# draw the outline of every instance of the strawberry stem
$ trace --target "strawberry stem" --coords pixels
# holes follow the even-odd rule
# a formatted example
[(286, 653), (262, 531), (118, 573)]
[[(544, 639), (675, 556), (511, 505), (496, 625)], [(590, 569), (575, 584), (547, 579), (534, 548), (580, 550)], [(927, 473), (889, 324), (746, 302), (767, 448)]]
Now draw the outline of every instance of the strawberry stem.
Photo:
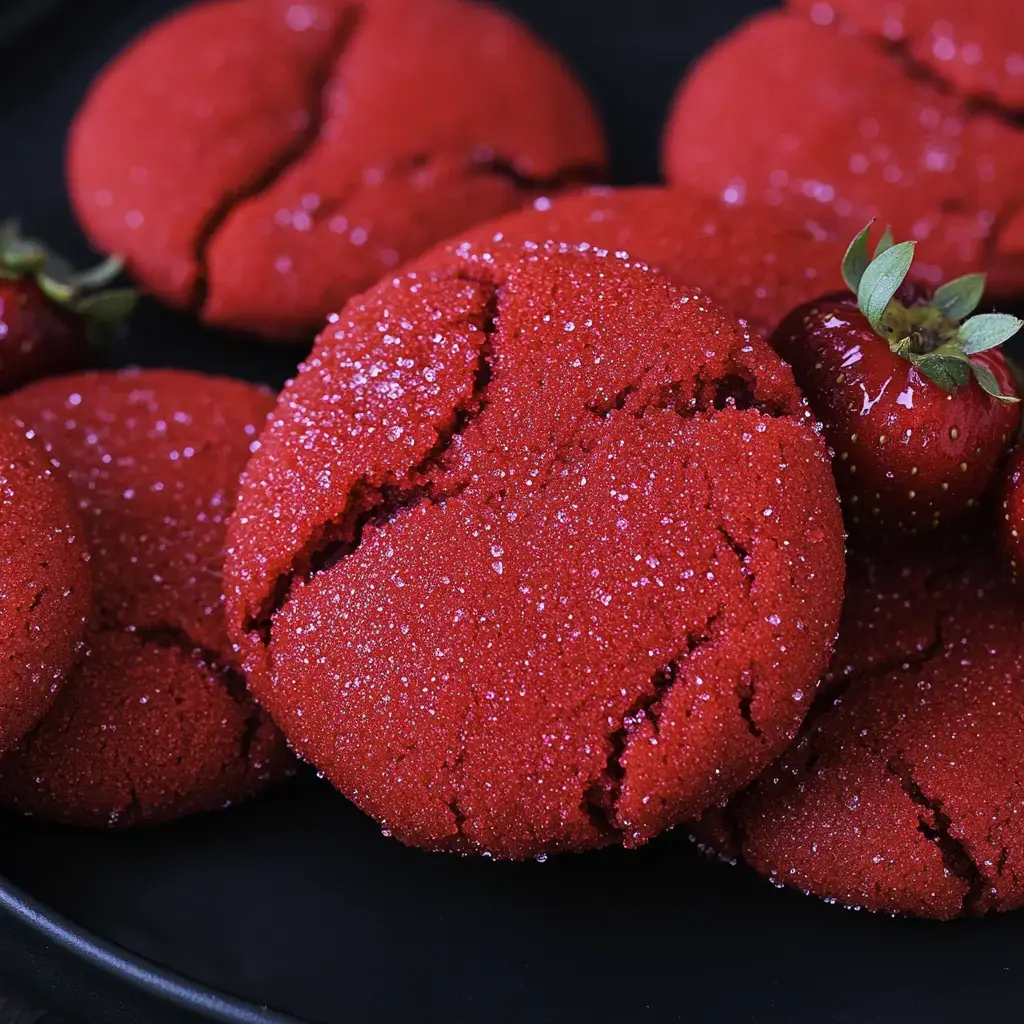
[(897, 297), (906, 280), (913, 261), (916, 241), (896, 243), (887, 227), (869, 260), (868, 242), (873, 220), (858, 233), (845, 254), (842, 268), (844, 279), (855, 295), (859, 307), (875, 332), (886, 341), (892, 352), (912, 363), (919, 371), (950, 394), (973, 379), (993, 398), (1006, 402), (1019, 402), (1018, 396), (1004, 394), (989, 367), (973, 357), (1003, 344), (1018, 331), (1024, 322), (1006, 314), (986, 314), (970, 316), (983, 298), (985, 274), (968, 274), (940, 286), (927, 302), (902, 303)]
[(31, 279), (50, 301), (82, 317), (91, 328), (107, 328), (123, 321), (130, 315), (137, 301), (138, 293), (131, 288), (105, 289), (123, 269), (123, 259), (113, 255), (91, 269), (76, 273), (64, 260), (50, 252), (38, 240), (22, 237), (17, 221), (8, 220), (0, 223), (0, 277), (8, 280)]

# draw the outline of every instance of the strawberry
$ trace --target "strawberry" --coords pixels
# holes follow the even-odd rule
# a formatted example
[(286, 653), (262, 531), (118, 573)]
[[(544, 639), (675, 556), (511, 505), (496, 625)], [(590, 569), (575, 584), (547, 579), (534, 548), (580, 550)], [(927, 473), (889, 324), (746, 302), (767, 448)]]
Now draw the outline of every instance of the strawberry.
[(1024, 445), (1017, 447), (1010, 460), (1004, 478), (1000, 515), (999, 530), (1003, 548), (1009, 558), (1011, 571), (1015, 579), (1019, 580), (1024, 564)]
[(121, 261), (113, 256), (91, 270), (77, 274), (61, 259), (49, 253), (39, 241), (22, 237), (15, 222), (0, 223), (0, 394), (14, 389), (37, 378), (82, 368), (91, 361), (91, 350), (109, 328), (123, 320), (133, 309), (137, 294), (131, 289), (99, 290), (120, 273)]
[(894, 528), (908, 535), (952, 520), (977, 504), (993, 482), (1020, 424), (1019, 398), (1008, 363), (997, 347), (1022, 326), (1016, 317), (994, 313), (967, 317), (979, 304), (985, 285), (984, 274), (971, 274), (942, 285), (931, 294), (907, 280), (916, 242), (894, 243), (888, 228), (871, 258), (868, 253), (869, 224), (854, 239), (843, 261), (843, 277), (851, 291), (829, 295), (793, 311), (779, 326), (770, 341), (791, 366), (833, 449), (835, 474), (849, 529)]

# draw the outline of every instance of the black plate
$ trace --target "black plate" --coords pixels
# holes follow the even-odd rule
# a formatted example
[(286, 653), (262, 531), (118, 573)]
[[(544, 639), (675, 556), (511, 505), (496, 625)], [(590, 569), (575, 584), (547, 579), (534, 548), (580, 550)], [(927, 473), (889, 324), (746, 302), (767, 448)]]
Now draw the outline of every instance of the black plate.
[[(0, 969), (72, 1016), (98, 1021), (283, 1020), (265, 1007), (316, 1024), (353, 1021), (633, 1021), (940, 1024), (1020, 1022), (1024, 917), (947, 924), (901, 921), (853, 913), (768, 886), (744, 869), (705, 861), (678, 830), (636, 853), (616, 851), (517, 865), (423, 854), (381, 837), (378, 827), (309, 774), (260, 802), (222, 814), (123, 835), (78, 832), (0, 814)], [(65, 126), (92, 75), (135, 32), (176, 3), (78, 0), (2, 55), (0, 62), (0, 213), (20, 213), (26, 227), (81, 260), (88, 254), (68, 210), (61, 180)], [(659, 129), (673, 88), (688, 61), (759, 3), (741, 0), (686, 4), (685, 0), (508, 0), (513, 8), (566, 53), (586, 77), (613, 130), (619, 181), (656, 180)], [(293, 367), (296, 355), (210, 334), (186, 319), (147, 303), (136, 322), (123, 360), (150, 365), (174, 364), (280, 383)]]

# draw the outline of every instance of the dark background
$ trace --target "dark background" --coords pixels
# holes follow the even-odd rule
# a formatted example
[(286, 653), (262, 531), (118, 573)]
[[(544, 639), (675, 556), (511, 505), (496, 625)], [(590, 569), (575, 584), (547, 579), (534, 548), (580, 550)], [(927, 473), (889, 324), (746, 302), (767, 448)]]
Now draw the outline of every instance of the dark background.
[[(1024, 920), (1019, 915), (941, 925), (853, 913), (771, 887), (741, 868), (704, 861), (679, 830), (636, 853), (612, 850), (537, 864), (512, 865), (424, 854), (380, 837), (378, 827), (309, 775), (266, 800), (219, 815), (124, 835), (82, 833), (0, 815), (0, 871), (13, 885), (0, 881), (0, 1024), (51, 1024), (54, 1018), (4, 997), (4, 983), (67, 1021), (180, 1022), (197, 1019), (179, 1005), (188, 1001), (223, 1020), (277, 1019), (174, 986), (174, 980), (105, 954), (80, 933), (55, 921), (49, 909), (29, 927), (30, 898), (111, 943), (222, 991), (321, 1024), (354, 1021), (669, 1021), (774, 1024), (1006, 1024), (1023, 1021)], [(0, 53), (0, 215), (18, 214), (27, 228), (81, 262), (89, 253), (70, 216), (61, 178), (65, 128), (91, 77), (134, 33), (177, 3), (79, 0), (62, 4)], [(505, 0), (576, 65), (603, 110), (613, 141), (617, 182), (655, 182), (660, 127), (674, 88), (690, 60), (760, 3), (753, 0), (690, 3), (680, 0)], [(281, 383), (297, 356), (204, 332), (188, 319), (145, 302), (133, 326), (123, 361), (187, 366)], [(0, 22), (29, 14), (28, 0), (0, 1)], [(137, 985), (111, 971), (136, 971)], [(177, 1007), (151, 994), (158, 987)]]

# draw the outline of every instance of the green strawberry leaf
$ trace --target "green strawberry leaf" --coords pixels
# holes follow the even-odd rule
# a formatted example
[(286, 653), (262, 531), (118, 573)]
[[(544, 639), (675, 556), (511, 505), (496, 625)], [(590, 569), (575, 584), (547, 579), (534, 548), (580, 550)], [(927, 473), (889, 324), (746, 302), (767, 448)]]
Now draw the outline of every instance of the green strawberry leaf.
[(105, 291), (78, 300), (74, 305), (75, 311), (95, 323), (114, 324), (123, 320), (131, 314), (138, 300), (138, 293), (135, 289), (125, 288)]
[(959, 321), (970, 315), (980, 302), (985, 289), (986, 277), (985, 273), (973, 273), (950, 281), (937, 288), (930, 304), (950, 319)]
[(68, 280), (71, 285), (77, 290), (89, 290), (106, 287), (123, 269), (124, 261), (120, 256), (112, 255), (97, 265), (87, 270), (72, 274)]
[(969, 382), (972, 368), (967, 358), (961, 352), (936, 350), (935, 352), (913, 357), (912, 361), (919, 371), (950, 394)]
[(968, 356), (999, 346), (1018, 332), (1024, 322), (1009, 314), (981, 314), (968, 319), (961, 325), (958, 336), (963, 350)]
[(1005, 403), (1011, 404), (1020, 402), (1020, 397), (1005, 394), (1001, 389), (995, 376), (987, 365), (972, 360), (969, 365), (978, 383), (987, 394)]
[(74, 291), (71, 286), (48, 275), (40, 272), (36, 276), (36, 282), (45, 295), (54, 302), (61, 305), (68, 305), (74, 297)]
[(123, 268), (123, 259), (113, 255), (87, 271), (76, 273), (71, 264), (58, 255), (49, 252), (43, 244), (34, 239), (22, 237), (17, 220), (0, 221), (0, 280), (31, 278), (48, 299), (83, 317), (90, 341), (100, 342), (106, 329), (129, 316), (137, 302), (138, 294), (134, 289), (125, 288), (97, 291), (116, 277)]
[(880, 240), (879, 240), (874, 251), (873, 258), (876, 258), (894, 245), (894, 238), (890, 226), (887, 225)]
[(0, 262), (7, 269), (23, 275), (29, 274), (39, 270), (46, 262), (46, 253), (42, 246), (31, 240), (14, 237), (10, 239), (0, 252)]
[(856, 295), (858, 291), (863, 274), (869, 263), (867, 244), (869, 233), (874, 221), (870, 221), (853, 240), (847, 250), (842, 263), (842, 272), (844, 280), (851, 291)]
[(913, 260), (916, 243), (911, 240), (891, 247), (872, 260), (863, 273), (857, 291), (858, 305), (876, 332), (885, 336), (880, 329), (882, 317), (889, 303), (905, 279)]
[(37, 277), (44, 275), (62, 285), (66, 285), (75, 290), (72, 280), (74, 269), (70, 262), (62, 257), (51, 252), (47, 252), (45, 262), (37, 273)]

